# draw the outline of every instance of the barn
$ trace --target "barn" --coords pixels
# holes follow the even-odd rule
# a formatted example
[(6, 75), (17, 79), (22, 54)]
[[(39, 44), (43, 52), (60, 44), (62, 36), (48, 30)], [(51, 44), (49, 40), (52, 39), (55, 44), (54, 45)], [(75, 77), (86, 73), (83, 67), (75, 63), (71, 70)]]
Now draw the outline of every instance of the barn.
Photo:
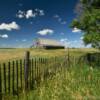
[(37, 48), (52, 49), (64, 49), (65, 48), (59, 41), (51, 39), (43, 38), (38, 38), (34, 40), (34, 46)]

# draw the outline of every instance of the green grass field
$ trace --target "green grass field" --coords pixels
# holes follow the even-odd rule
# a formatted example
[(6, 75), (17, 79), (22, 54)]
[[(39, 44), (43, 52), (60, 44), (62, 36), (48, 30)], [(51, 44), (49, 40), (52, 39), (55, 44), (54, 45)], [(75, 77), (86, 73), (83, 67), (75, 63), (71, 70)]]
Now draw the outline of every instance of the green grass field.
[[(35, 91), (33, 93), (31, 92), (28, 97), (29, 97), (29, 100), (74, 100), (72, 99), (81, 100), (91, 100), (89, 99), (93, 100), (93, 99), (95, 100), (100, 99), (100, 73), (99, 71), (100, 69), (95, 69), (95, 68), (93, 69), (85, 65), (81, 67), (79, 66), (70, 68), (69, 70), (65, 70), (62, 72), (57, 73), (56, 76), (55, 76), (50, 80), (48, 80), (44, 83)], [(21, 99), (24, 100), (26, 99)]]
[[(61, 71), (56, 73), (57, 74), (52, 77), (49, 77), (47, 80), (43, 81), (41, 81), (41, 84), (32, 91), (28, 91), (30, 92), (20, 94), (19, 97), (15, 97), (9, 96), (5, 97), (4, 100), (18, 100), (16, 99), (23, 100), (99, 100), (100, 98), (100, 67), (90, 66), (84, 63), (79, 63), (81, 64), (72, 64), (70, 67), (68, 66)], [(32, 57), (36, 56), (43, 57), (59, 56), (60, 57), (62, 55), (67, 55), (68, 53), (68, 49), (62, 50), (40, 50), (32, 49), (34, 50), (26, 49), (0, 49), (0, 61), (1, 63), (6, 61), (11, 60), (17, 59), (24, 58), (25, 52), (25, 51), (29, 50), (31, 54)], [(94, 49), (69, 49), (69, 55), (72, 56), (79, 57), (86, 54), (86, 53), (93, 52), (99, 52), (98, 50)]]
[[(56, 73), (56, 75), (51, 78), (48, 79), (43, 82), (41, 82), (40, 86), (36, 88), (36, 89), (32, 91), (27, 93), (27, 94), (25, 93), (19, 96), (19, 98), (19, 100), (100, 100), (100, 68), (93, 68), (89, 66), (85, 65), (79, 66), (78, 64), (77, 66), (73, 66), (69, 68), (65, 69), (64, 69), (60, 72)], [(18, 98), (18, 97), (14, 97), (13, 99), (11, 98), (10, 98), (6, 100), (17, 100)]]

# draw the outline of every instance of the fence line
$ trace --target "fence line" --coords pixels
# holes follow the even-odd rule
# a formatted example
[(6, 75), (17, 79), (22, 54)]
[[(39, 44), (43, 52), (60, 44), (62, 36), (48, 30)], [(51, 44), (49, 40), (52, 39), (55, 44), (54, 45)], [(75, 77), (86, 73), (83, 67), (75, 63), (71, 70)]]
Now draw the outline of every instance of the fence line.
[(1, 64), (0, 65), (0, 98), (2, 98), (2, 95), (10, 94), (17, 95), (22, 91), (25, 90), (33, 89), (35, 83), (37, 82), (39, 84), (42, 78), (43, 79), (45, 80), (50, 74), (54, 74), (58, 71), (56, 70), (61, 70), (63, 66), (64, 67), (67, 66), (68, 62), (66, 61), (68, 61), (68, 57), (66, 56), (60, 56), (60, 58), (56, 56), (57, 57), (36, 57), (30, 58), (29, 53), (28, 51), (25, 58), (25, 59), (21, 60), (23, 59), (18, 60), (10, 61), (7, 63), (8, 62)]
[(80, 59), (75, 57), (69, 56), (70, 55), (64, 56), (65, 55), (58, 57), (60, 56), (50, 57), (36, 57), (30, 58), (30, 54), (28, 51), (25, 56), (25, 59), (16, 60), (7, 62), (2, 64), (0, 64), (0, 100), (2, 100), (2, 96), (8, 94), (6, 95), (10, 94), (13, 95), (17, 95), (24, 90), (26, 91), (32, 89), (34, 89), (34, 87), (36, 83), (39, 84), (41, 80), (44, 80), (48, 78), (48, 76), (53, 75), (58, 71), (61, 71), (63, 67), (67, 67), (73, 65), (73, 66), (79, 63), (81, 64), (80, 62), (84, 63), (84, 61), (88, 63), (90, 65), (96, 64), (96, 65), (100, 66), (100, 56), (96, 57), (92, 55), (92, 57), (91, 58), (89, 54), (87, 57), (81, 57)]

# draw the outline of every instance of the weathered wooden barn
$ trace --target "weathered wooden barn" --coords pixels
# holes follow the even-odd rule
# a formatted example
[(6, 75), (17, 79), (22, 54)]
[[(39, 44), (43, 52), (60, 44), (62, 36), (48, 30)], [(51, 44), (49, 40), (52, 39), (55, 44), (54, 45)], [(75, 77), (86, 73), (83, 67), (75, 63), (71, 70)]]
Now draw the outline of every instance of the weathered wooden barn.
[(34, 40), (34, 46), (37, 48), (52, 49), (64, 49), (65, 48), (61, 43), (56, 40), (43, 38), (38, 38)]

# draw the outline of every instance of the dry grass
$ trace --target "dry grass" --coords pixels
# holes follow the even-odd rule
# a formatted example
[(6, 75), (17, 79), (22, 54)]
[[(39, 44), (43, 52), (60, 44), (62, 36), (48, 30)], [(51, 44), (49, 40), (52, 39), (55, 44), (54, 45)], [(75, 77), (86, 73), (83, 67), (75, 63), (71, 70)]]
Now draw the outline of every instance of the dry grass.
[[(49, 78), (43, 82), (41, 82), (40, 87), (39, 87), (32, 91), (28, 92), (28, 94), (24, 94), (20, 96), (21, 98), (19, 100), (100, 100), (100, 77), (99, 79), (100, 75), (99, 71), (100, 69), (98, 68), (93, 68), (91, 72), (91, 68), (87, 65), (83, 65), (81, 68), (79, 65), (76, 65), (71, 67), (66, 69), (66, 68), (61, 71), (56, 73), (56, 75), (49, 79)], [(18, 99), (11, 99), (13, 100), (17, 100)], [(91, 78), (87, 77), (90, 76), (91, 76)], [(10, 98), (9, 100), (11, 100)]]
[[(54, 56), (67, 55), (68, 54), (68, 50), (67, 49), (57, 50), (45, 50), (41, 49), (43, 50), (36, 49), (0, 49), (0, 62), (10, 60), (19, 59), (24, 58), (25, 52), (28, 50), (30, 51), (32, 57), (33, 56), (43, 56), (41, 57), (46, 56)], [(86, 49), (82, 48), (84, 49), (69, 49), (70, 53), (70, 55), (76, 55), (74, 56), (79, 55), (89, 52), (97, 52), (97, 50), (95, 49)]]

